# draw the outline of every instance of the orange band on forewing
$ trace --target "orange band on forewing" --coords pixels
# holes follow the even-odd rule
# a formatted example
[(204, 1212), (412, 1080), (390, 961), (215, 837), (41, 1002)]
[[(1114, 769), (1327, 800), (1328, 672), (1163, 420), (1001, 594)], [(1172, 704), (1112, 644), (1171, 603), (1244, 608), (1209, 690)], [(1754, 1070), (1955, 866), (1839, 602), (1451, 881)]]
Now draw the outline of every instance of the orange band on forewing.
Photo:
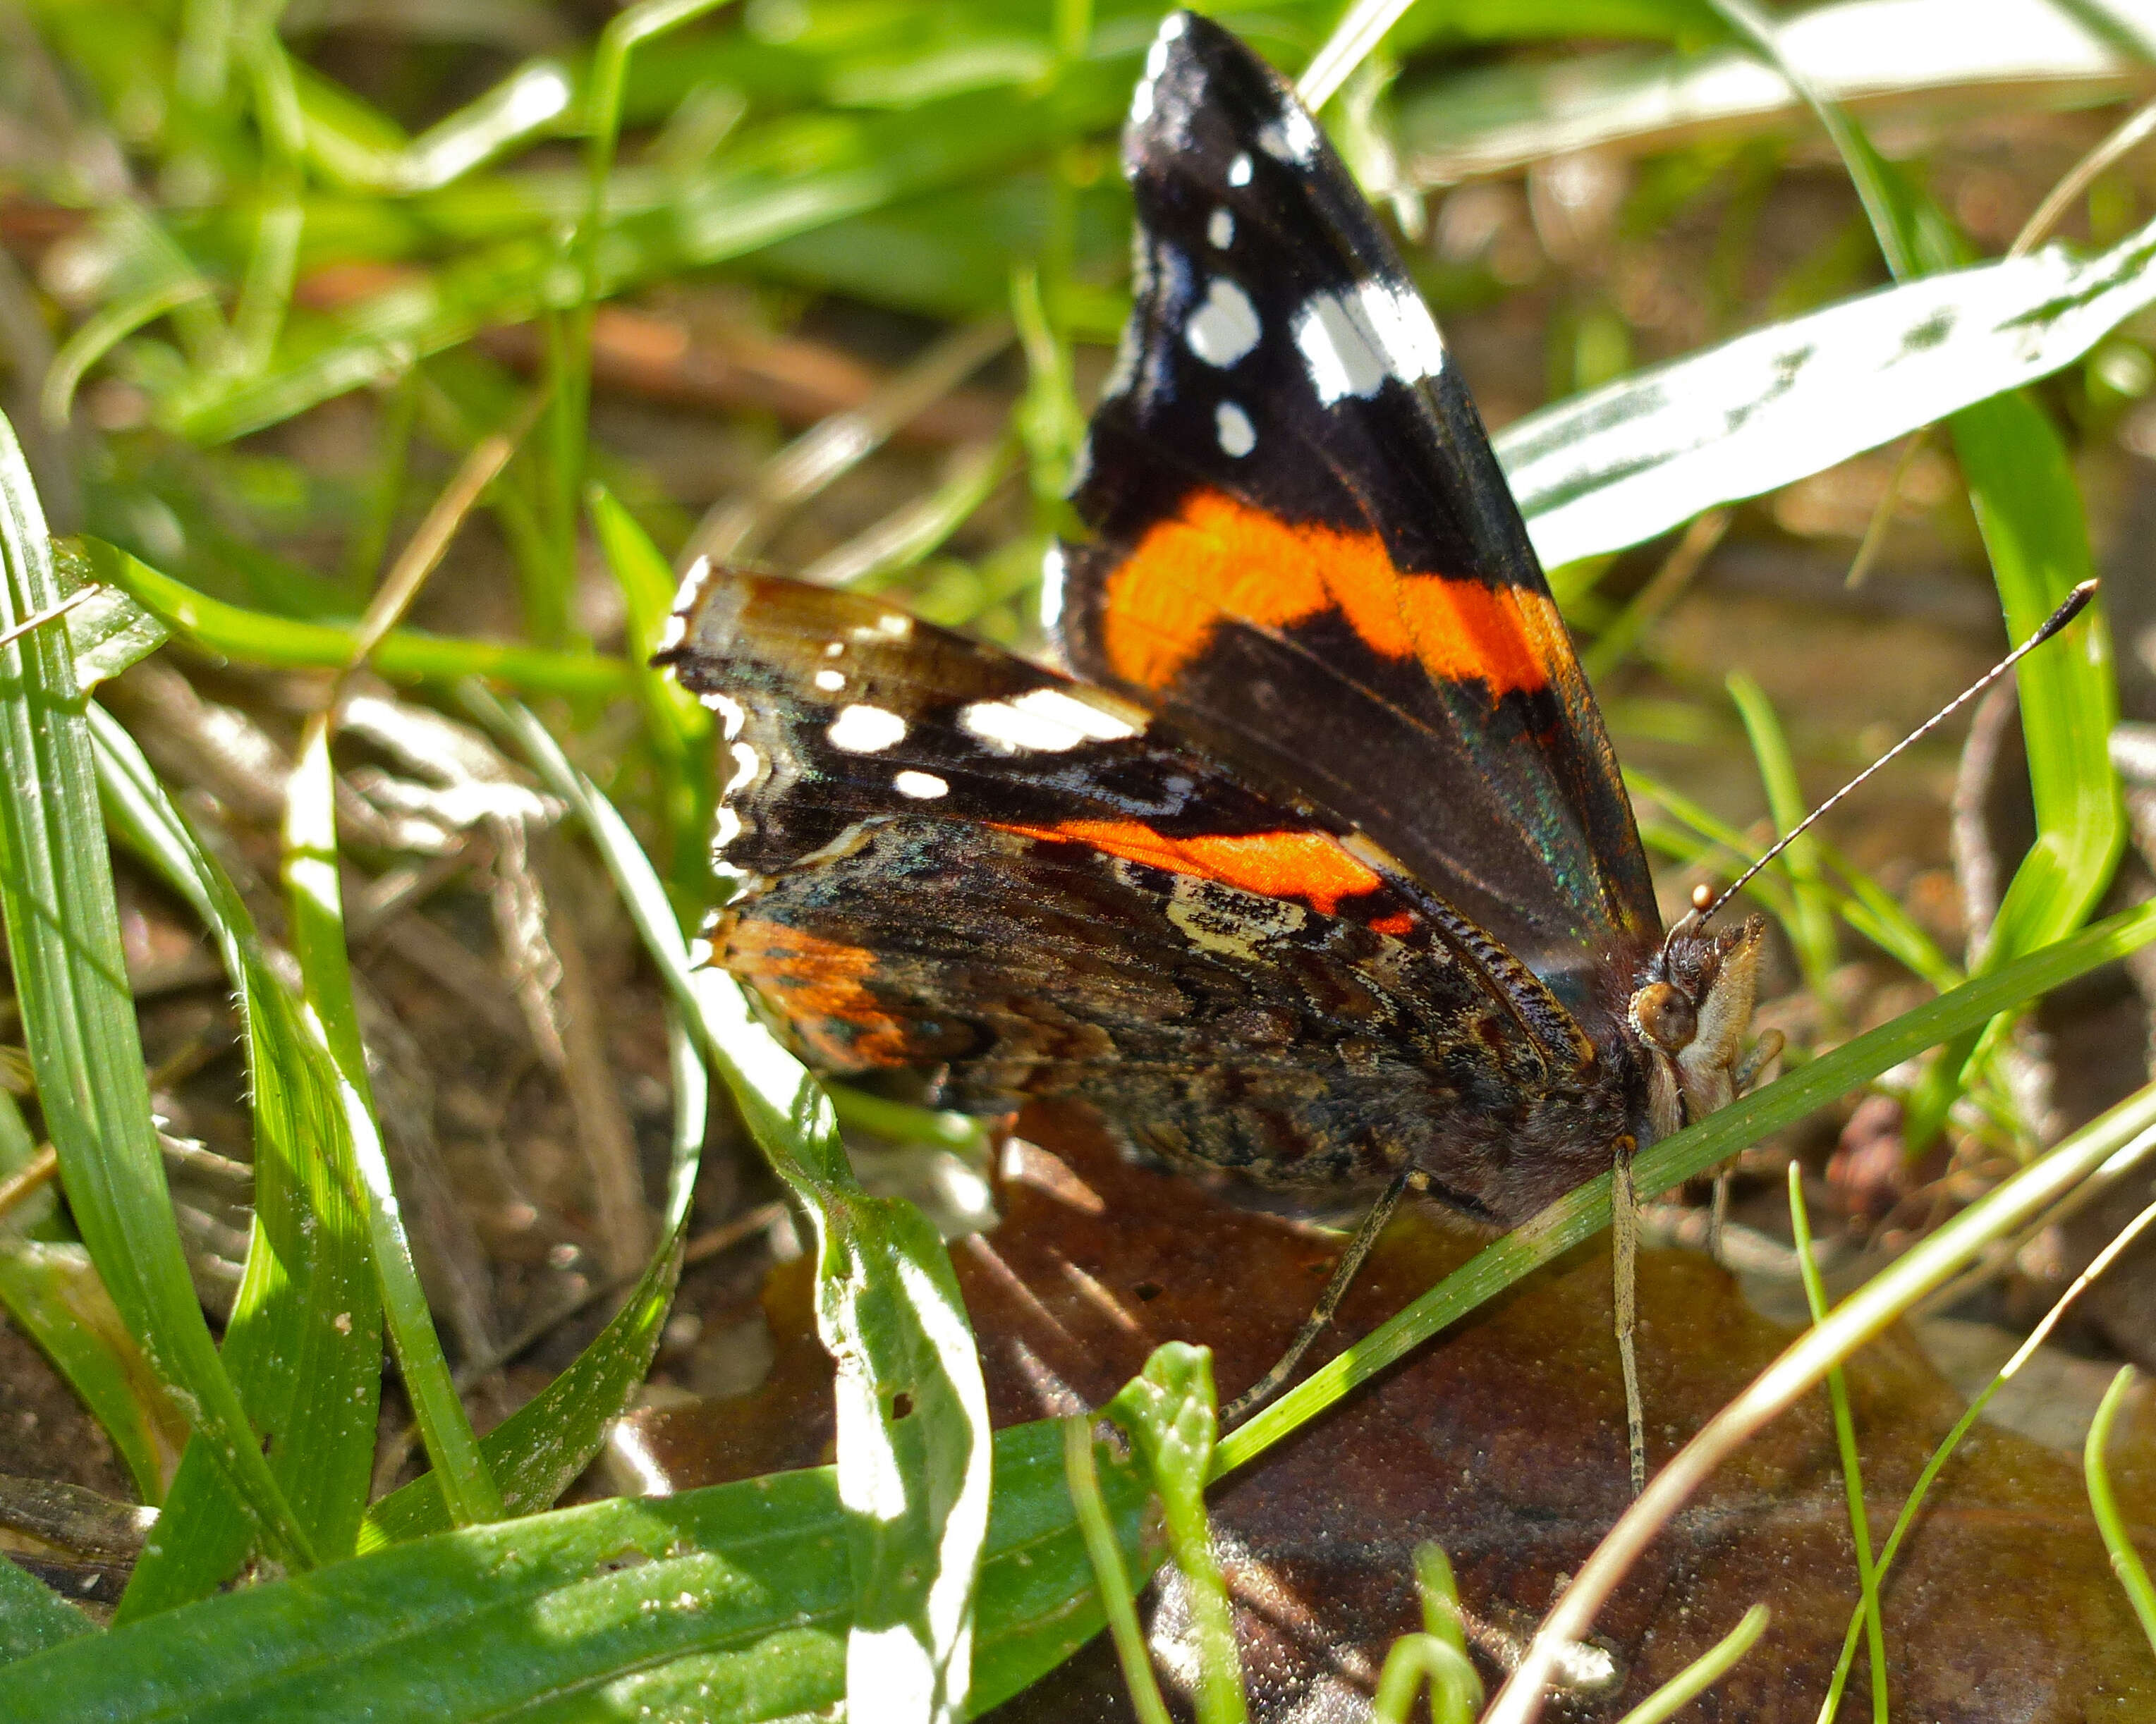
[[(826, 940), (787, 923), (751, 916), (734, 922), (726, 937), (723, 959), (727, 968), (757, 987), (819, 1055), (835, 1065), (898, 1065), (910, 1060), (906, 1026), (884, 1008), (863, 983), (878, 962), (870, 951)], [(838, 1034), (829, 1026), (843, 1024), (850, 1034)]]
[(1367, 925), (1373, 931), (1394, 937), (1402, 937), (1413, 931), (1416, 923), (1415, 916), (1406, 911), (1400, 911), (1371, 920)]
[(1417, 658), (1433, 676), (1447, 680), (1479, 680), (1496, 693), (1539, 690), (1568, 665), (1572, 652), (1562, 623), (1545, 594), (1395, 569), (1378, 536), (1284, 521), (1210, 490), (1187, 496), (1178, 516), (1156, 524), (1107, 580), (1103, 623), (1103, 648), (1115, 674), (1141, 687), (1163, 689), (1204, 647), (1219, 623), (1239, 619), (1261, 629), (1281, 628), (1337, 609), (1371, 649), (1389, 659)]
[(993, 823), (996, 829), (1032, 839), (1084, 844), (1095, 849), (1173, 873), (1194, 875), (1273, 897), (1301, 897), (1323, 915), (1337, 915), (1340, 899), (1375, 890), (1384, 883), (1379, 875), (1348, 852), (1329, 834), (1306, 830), (1173, 839), (1137, 822), (1072, 820), (1049, 827)]

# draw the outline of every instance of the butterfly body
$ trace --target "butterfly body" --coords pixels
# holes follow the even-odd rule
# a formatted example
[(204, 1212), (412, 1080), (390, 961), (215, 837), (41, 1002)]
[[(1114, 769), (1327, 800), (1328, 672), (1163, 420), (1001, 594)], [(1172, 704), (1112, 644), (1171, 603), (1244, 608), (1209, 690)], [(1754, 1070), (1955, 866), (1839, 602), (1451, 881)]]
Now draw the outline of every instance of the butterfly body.
[(1759, 947), (1757, 926), (1664, 936), (1635, 824), (1600, 720), (1482, 429), (1426, 310), (1323, 138), (1277, 77), (1217, 25), (1178, 13), (1156, 42), (1125, 140), (1139, 218), (1131, 331), (1094, 420), (1074, 502), (1091, 536), (1050, 557), (1050, 618), (1074, 677), (928, 625), (877, 599), (709, 567), (687, 580), (660, 659), (728, 720), (718, 856), (741, 886), (709, 931), (714, 958), (746, 982), (798, 1048), (828, 1071), (924, 1070), (945, 1104), (993, 1112), (1053, 1094), (1084, 1098), (1153, 1152), (1276, 1184), (1372, 1189), (1399, 1175), (1478, 1220), (1508, 1224), (1734, 1092)]

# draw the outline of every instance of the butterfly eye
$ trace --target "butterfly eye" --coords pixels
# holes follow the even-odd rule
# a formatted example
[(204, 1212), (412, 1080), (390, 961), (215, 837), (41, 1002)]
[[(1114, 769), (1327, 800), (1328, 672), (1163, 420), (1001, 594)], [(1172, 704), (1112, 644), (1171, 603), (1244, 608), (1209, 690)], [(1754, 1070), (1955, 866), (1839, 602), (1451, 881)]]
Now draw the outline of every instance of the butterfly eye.
[(1630, 1016), (1639, 1032), (1660, 1050), (1672, 1056), (1689, 1045), (1697, 1029), (1697, 1013), (1691, 1003), (1675, 987), (1667, 982), (1653, 982), (1636, 991), (1630, 1003)]

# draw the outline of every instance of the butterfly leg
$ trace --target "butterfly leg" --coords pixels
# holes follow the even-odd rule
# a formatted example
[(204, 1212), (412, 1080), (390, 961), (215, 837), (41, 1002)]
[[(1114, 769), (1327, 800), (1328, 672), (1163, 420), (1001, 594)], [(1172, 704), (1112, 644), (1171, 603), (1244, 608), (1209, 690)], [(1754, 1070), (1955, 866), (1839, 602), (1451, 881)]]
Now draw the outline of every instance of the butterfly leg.
[(1635, 1500), (1643, 1492), (1645, 1478), (1644, 1409), (1636, 1361), (1636, 1265), (1640, 1212), (1632, 1169), (1635, 1140), (1628, 1135), (1618, 1139), (1614, 1152), (1612, 1214), (1614, 1324), (1625, 1387), (1632, 1492)]
[(1404, 1168), (1398, 1173), (1363, 1219), (1314, 1307), (1283, 1355), (1258, 1382), (1229, 1404), (1219, 1418), (1224, 1429), (1240, 1422), (1276, 1393), (1328, 1324), (1406, 1192), (1420, 1185), (1415, 1169)]

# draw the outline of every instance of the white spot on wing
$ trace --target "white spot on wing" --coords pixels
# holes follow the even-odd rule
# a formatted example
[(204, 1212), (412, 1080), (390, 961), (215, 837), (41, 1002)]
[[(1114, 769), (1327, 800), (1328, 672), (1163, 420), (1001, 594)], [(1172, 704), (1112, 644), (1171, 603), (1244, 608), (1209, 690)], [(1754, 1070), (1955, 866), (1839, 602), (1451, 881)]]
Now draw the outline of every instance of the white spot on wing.
[(824, 649), (824, 655), (828, 658), (836, 658), (841, 656), (845, 649), (844, 643), (838, 640), (828, 641)]
[(1224, 250), (1232, 245), (1235, 231), (1235, 222), (1232, 212), (1224, 206), (1214, 209), (1209, 219), (1207, 233), (1209, 243), (1217, 249)]
[(884, 642), (906, 639), (911, 634), (913, 620), (902, 612), (887, 612), (878, 616), (873, 624), (855, 626), (848, 631), (854, 640), (860, 642)]
[(1313, 121), (1299, 105), (1290, 104), (1277, 120), (1265, 126), (1257, 133), (1257, 142), (1266, 153), (1291, 167), (1307, 167), (1315, 158), (1319, 135)]
[(908, 731), (905, 719), (886, 709), (863, 704), (846, 706), (826, 730), (827, 739), (835, 747), (848, 753), (872, 754), (884, 751), (903, 739)]
[(730, 750), (736, 769), (721, 792), (722, 798), (730, 797), (752, 780), (760, 768), (761, 760), (756, 751), (747, 743), (737, 741), (732, 744)]
[(1247, 413), (1237, 403), (1224, 400), (1216, 409), (1215, 420), (1218, 441), (1223, 451), (1232, 458), (1240, 459), (1250, 452), (1256, 442), (1255, 430)]
[(1370, 279), (1345, 293), (1325, 292), (1312, 295), (1296, 314), (1293, 334), (1320, 400), (1327, 406), (1348, 395), (1372, 397), (1389, 376), (1409, 384), (1441, 371), (1445, 355), (1444, 343), (1425, 307), (1409, 284)]
[(1253, 162), (1248, 152), (1239, 152), (1231, 162), (1227, 172), (1227, 182), (1232, 187), (1246, 187), (1252, 181)]
[(1044, 631), (1052, 634), (1059, 627), (1063, 605), (1067, 571), (1067, 555), (1061, 543), (1052, 541), (1044, 554), (1040, 598), (1040, 622)]
[(893, 778), (893, 788), (901, 795), (917, 800), (932, 800), (947, 795), (949, 788), (947, 782), (937, 775), (909, 769), (899, 772)]
[(685, 639), (688, 616), (700, 601), (712, 572), (708, 557), (698, 556), (680, 581), (670, 616), (654, 651), (665, 654), (679, 647)]
[(1204, 302), (1192, 313), (1185, 326), (1185, 338), (1193, 352), (1205, 363), (1223, 368), (1235, 365), (1256, 346), (1262, 329), (1255, 310), (1246, 293), (1235, 282), (1222, 275), (1212, 279)]
[(738, 735), (745, 721), (745, 711), (739, 703), (724, 693), (713, 691), (698, 696), (699, 704), (718, 714), (721, 720), (726, 738), (730, 741)]
[(1060, 689), (1046, 687), (1029, 690), (1008, 701), (977, 701), (961, 711), (960, 723), (968, 731), (997, 751), (1009, 752), (1063, 752), (1089, 741), (1121, 741), (1138, 734), (1144, 726)]
[(836, 693), (844, 687), (846, 680), (843, 673), (834, 670), (826, 669), (817, 670), (813, 679), (814, 685), (818, 690), (829, 693)]

